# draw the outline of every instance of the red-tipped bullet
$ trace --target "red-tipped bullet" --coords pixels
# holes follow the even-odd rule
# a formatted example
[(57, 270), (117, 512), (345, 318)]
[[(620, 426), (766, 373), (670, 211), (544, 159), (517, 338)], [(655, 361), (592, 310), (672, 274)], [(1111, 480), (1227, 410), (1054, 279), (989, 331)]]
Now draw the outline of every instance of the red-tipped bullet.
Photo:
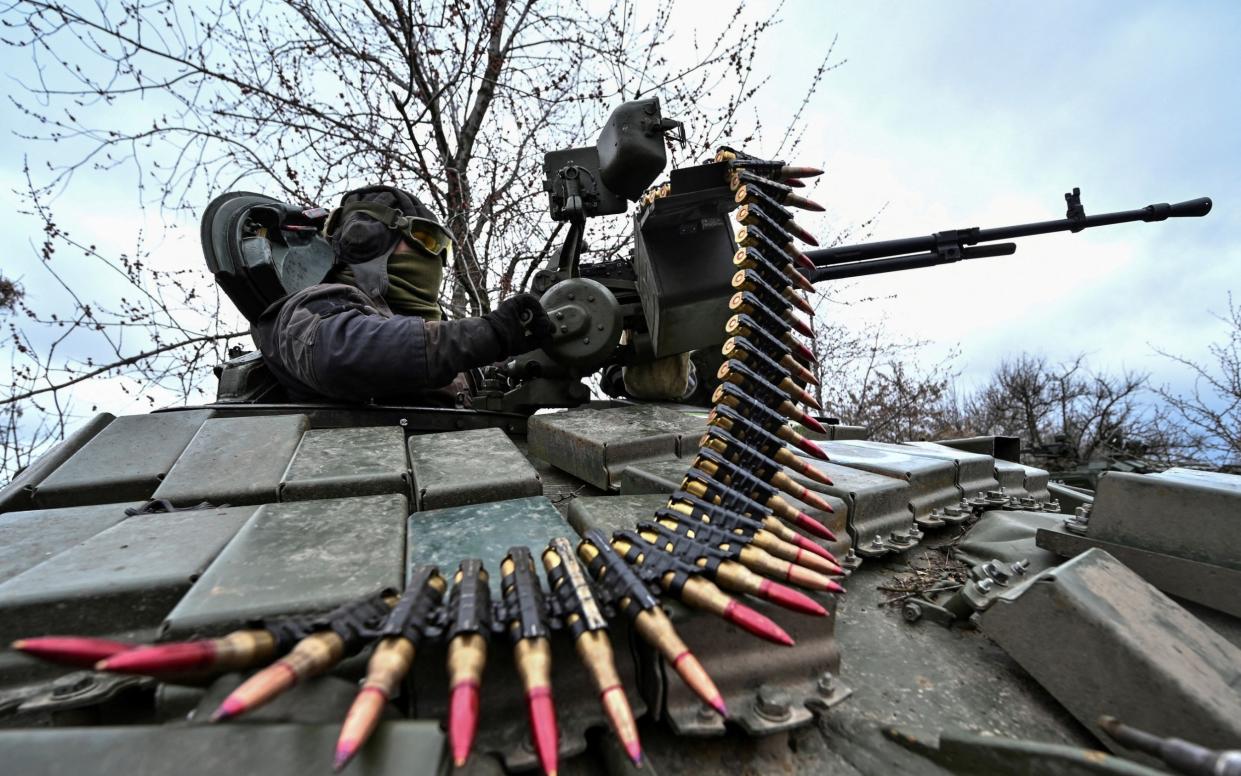
[(812, 270), (817, 268), (810, 257), (791, 243), (786, 246), (787, 251), (792, 255), (796, 262), (804, 268)]
[(733, 599), (724, 610), (724, 618), (752, 634), (772, 642), (786, 646), (792, 646), (796, 643), (787, 633), (774, 622), (759, 612)]
[(804, 178), (817, 177), (823, 174), (824, 170), (820, 168), (804, 165), (786, 165), (780, 169), (779, 174), (785, 178)]
[(820, 495), (809, 489), (801, 485), (800, 492), (794, 494), (799, 498), (811, 506), (824, 512), (833, 513), (834, 509), (829, 502), (823, 499)]
[(808, 463), (799, 459), (794, 458), (793, 462), (785, 463), (791, 468), (800, 473), (822, 484), (830, 486), (835, 483), (827, 475)]
[(214, 722), (224, 721), (239, 715), (247, 710), (247, 706), (241, 699), (229, 697), (225, 699), (212, 715), (209, 721)]
[(815, 616), (827, 616), (827, 610), (812, 599), (800, 592), (771, 580), (764, 579), (760, 587), (759, 595), (773, 603), (798, 612)]
[[(295, 685), (302, 678), (286, 656), (253, 675), (227, 696), (210, 718), (211, 722), (223, 721), (260, 707)], [(327, 632), (332, 636), (339, 639), (335, 633)], [(313, 634), (309, 639), (322, 634)]]
[(825, 451), (811, 440), (801, 437), (798, 441), (798, 447), (807, 453), (821, 460), (830, 460)]
[(813, 337), (814, 333), (812, 327), (804, 320), (790, 312), (787, 316), (788, 323), (797, 331), (803, 335), (809, 337)]
[(96, 670), (127, 674), (158, 675), (172, 673), (180, 673), (212, 667), (216, 653), (214, 640), (202, 640), (140, 647), (101, 660), (95, 665)]
[(793, 523), (799, 527), (822, 538), (828, 539), (830, 541), (837, 541), (835, 534), (829, 529), (824, 524), (803, 512), (799, 512)]
[(780, 181), (782, 183), (792, 188), (805, 188), (806, 184), (801, 180), (794, 178), (788, 178)]
[(477, 728), (479, 713), (479, 687), (476, 682), (466, 681), (453, 686), (450, 702), (448, 732), (453, 752), (454, 764), (458, 767), (464, 766), (468, 758)]
[(544, 772), (550, 776), (554, 776), (558, 769), (558, 732), (554, 707), (549, 686), (531, 688), (527, 694), (528, 712), (534, 746)]
[(830, 551), (805, 537), (797, 535), (793, 541), (800, 549), (810, 552), (830, 561), (835, 564), (839, 565), (839, 561)]
[(824, 211), (825, 207), (820, 204), (802, 196), (790, 193), (786, 195), (782, 203), (787, 207), (793, 207), (809, 211), (820, 212)]
[(696, 694), (722, 716), (727, 718), (729, 713), (722, 696), (699, 661), (689, 650), (685, 649), (671, 661), (674, 668)]
[(790, 219), (783, 224), (783, 228), (787, 231), (808, 244), (818, 247), (819, 243), (815, 237), (810, 233), (791, 219)]
[(48, 662), (78, 667), (93, 667), (98, 662), (132, 649), (135, 645), (99, 638), (68, 636), (50, 636), (24, 639), (13, 642), (11, 647), (15, 650)]
[(826, 434), (828, 429), (819, 421), (808, 414), (802, 413), (801, 417), (797, 418), (798, 421), (809, 428), (821, 434)]
[(783, 337), (783, 341), (799, 356), (812, 364), (816, 364), (819, 362), (811, 349), (791, 336)]
[(334, 770), (338, 772), (346, 766), (377, 727), (389, 698), (380, 687), (368, 686), (360, 690), (349, 711), (337, 742), (334, 758)]

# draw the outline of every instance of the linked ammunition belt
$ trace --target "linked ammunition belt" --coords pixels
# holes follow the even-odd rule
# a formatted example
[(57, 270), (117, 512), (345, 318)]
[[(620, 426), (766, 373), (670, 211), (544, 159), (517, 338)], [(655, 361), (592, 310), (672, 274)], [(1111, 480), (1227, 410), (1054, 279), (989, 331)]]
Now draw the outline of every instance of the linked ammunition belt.
[[(728, 715), (721, 694), (658, 605), (663, 594), (720, 616), (758, 637), (787, 646), (794, 642), (781, 627), (733, 595), (754, 595), (803, 614), (826, 616), (823, 605), (782, 582), (823, 593), (842, 590), (831, 577), (843, 572), (829, 550), (794, 527), (821, 539), (835, 539), (825, 526), (787, 500), (789, 496), (828, 512), (831, 505), (784, 474), (786, 467), (823, 482), (831, 482), (801, 456), (827, 457), (788, 423), (792, 420), (822, 431), (817, 421), (795, 405), (818, 406), (805, 388), (814, 381), (812, 352), (795, 335), (812, 331), (795, 310), (814, 311), (798, 289), (812, 288), (796, 267), (810, 263), (794, 245), (794, 237), (813, 243), (787, 208), (822, 209), (794, 192), (801, 179), (821, 172), (722, 148), (717, 154), (742, 222), (733, 288), (721, 380), (700, 449), (666, 507), (611, 536), (589, 529), (577, 544), (557, 537), (536, 557), (529, 547), (511, 547), (499, 567), (501, 596), (492, 600), (489, 573), (482, 559), (462, 559), (450, 580), (433, 565), (416, 566), (403, 593), (381, 591), (318, 616), (272, 617), (218, 639), (140, 646), (68, 637), (26, 639), (20, 648), (42, 657), (80, 665), (90, 656), (97, 669), (173, 679), (186, 673), (260, 668), (222, 702), (212, 719), (228, 719), (262, 706), (297, 682), (327, 672), (346, 657), (374, 644), (365, 681), (344, 723), (336, 752), (337, 769), (349, 762), (373, 731), (388, 699), (399, 693), (421, 643), (445, 643), (451, 692), (447, 731), (457, 766), (466, 762), (474, 739), (487, 645), (492, 637), (508, 637), (526, 694), (533, 742), (545, 772), (556, 771), (558, 737), (552, 701), (549, 640), (561, 632), (572, 638), (598, 689), (608, 720), (636, 764), (642, 757), (636, 727), (612, 658), (608, 622), (622, 616), (712, 709)], [(649, 208), (674, 192), (667, 183), (642, 195), (640, 207)], [(546, 588), (536, 570), (543, 566)]]

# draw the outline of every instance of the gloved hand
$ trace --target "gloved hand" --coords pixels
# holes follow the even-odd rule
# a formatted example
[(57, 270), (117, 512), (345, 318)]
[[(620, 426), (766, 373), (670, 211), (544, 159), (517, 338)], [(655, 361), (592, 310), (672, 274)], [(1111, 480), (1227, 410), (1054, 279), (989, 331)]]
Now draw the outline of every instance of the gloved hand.
[(503, 344), (508, 356), (527, 352), (547, 345), (556, 329), (536, 296), (526, 293), (522, 293), (507, 299), (500, 303), (497, 308), (483, 317), (492, 327)]

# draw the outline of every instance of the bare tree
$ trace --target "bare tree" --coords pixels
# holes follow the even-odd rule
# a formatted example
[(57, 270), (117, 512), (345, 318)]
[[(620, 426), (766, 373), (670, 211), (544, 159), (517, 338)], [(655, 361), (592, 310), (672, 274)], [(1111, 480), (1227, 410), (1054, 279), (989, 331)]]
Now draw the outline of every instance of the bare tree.
[(1209, 350), (1213, 363), (1203, 363), (1161, 350), (1157, 352), (1186, 368), (1193, 377), (1193, 387), (1184, 394), (1165, 385), (1157, 390), (1159, 395), (1194, 436), (1203, 455), (1234, 470), (1241, 471), (1241, 305), (1236, 304), (1230, 293), (1227, 312), (1217, 316), (1228, 328), (1224, 341), (1211, 344)]
[(1022, 439), (1024, 453), (1032, 462), (1059, 470), (1070, 469), (1091, 461), (1112, 457), (1124, 457), (1155, 466), (1187, 462), (1194, 453), (1193, 440), (1158, 407), (1149, 401), (1148, 375), (1130, 371), (1112, 375), (1088, 370), (1083, 354), (1066, 363), (1052, 364), (1043, 356), (1024, 354), (1002, 362), (987, 385), (962, 400), (962, 426), (971, 433), (1012, 435)]
[[(114, 5), (20, 0), (3, 10), (4, 42), (29, 52), (33, 76), (13, 89), (9, 100), (29, 129), (19, 139), (51, 149), (29, 188), (30, 210), (45, 227), (40, 260), (69, 301), (62, 307), (31, 297), (17, 303), (22, 326), (10, 325), (14, 370), (0, 406), (15, 430), (52, 419), (43, 440), (62, 435), (71, 391), (94, 376), (123, 376), (126, 389), (145, 396), (156, 386), (184, 401), (239, 332), (227, 316), (213, 315), (219, 297), (201, 273), (173, 274), (141, 243), (124, 256), (101, 256), (88, 239), (62, 230), (51, 210), (53, 198), (84, 175), (136, 181), (139, 203), (183, 224), (217, 192), (251, 187), (294, 202), (325, 204), (356, 185), (386, 181), (418, 191), (447, 223), (457, 242), (444, 301), (453, 315), (477, 314), (524, 285), (554, 247), (557, 233), (546, 214), (541, 155), (548, 150), (591, 143), (607, 112), (622, 100), (654, 94), (692, 129), (688, 147), (669, 146), (674, 163), (702, 158), (723, 140), (791, 155), (801, 141), (797, 121), (825, 73), (836, 67), (830, 47), (808, 80), (805, 100), (773, 138), (748, 106), (765, 81), (752, 65), (776, 18), (743, 9), (708, 18), (718, 30), (672, 29), (673, 3), (640, 5), (622, 0), (594, 11), (567, 0), (448, 0), (318, 3), (296, 0), (191, 4), (162, 0)], [(58, 256), (80, 253), (128, 284), (119, 298), (97, 299), (85, 270), (66, 271)], [(588, 236), (597, 254), (623, 250), (628, 224), (598, 224)], [(16, 430), (5, 438), (20, 450), (2, 464), (8, 474), (28, 458), (36, 433)]]
[(820, 384), (814, 388), (815, 398), (831, 413), (847, 423), (866, 426), (870, 438), (885, 441), (938, 438), (950, 435), (955, 422), (955, 402), (951, 400), (954, 353), (926, 367), (918, 356), (927, 342), (904, 341), (891, 335), (882, 324), (860, 327), (848, 322), (855, 308), (866, 305), (869, 299), (843, 299), (844, 290), (835, 295), (821, 293), (815, 301), (816, 313), (810, 347), (818, 362), (812, 370)]

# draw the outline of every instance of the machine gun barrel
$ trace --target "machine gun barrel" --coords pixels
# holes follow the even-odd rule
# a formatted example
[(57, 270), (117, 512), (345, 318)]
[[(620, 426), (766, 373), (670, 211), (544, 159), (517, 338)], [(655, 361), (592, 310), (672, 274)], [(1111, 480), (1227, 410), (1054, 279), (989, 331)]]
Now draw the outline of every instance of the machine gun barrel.
[(1065, 196), (1069, 206), (1069, 218), (986, 229), (972, 228), (938, 232), (927, 236), (832, 247), (808, 251), (807, 255), (817, 268), (806, 273), (812, 282), (931, 266), (968, 259), (1012, 254), (1017, 248), (1013, 243), (973, 248), (967, 246), (1063, 231), (1077, 232), (1087, 228), (1139, 221), (1151, 222), (1181, 217), (1202, 217), (1211, 211), (1212, 200), (1205, 197), (1174, 204), (1160, 203), (1133, 210), (1086, 216), (1080, 205), (1080, 192), (1076, 189)]

